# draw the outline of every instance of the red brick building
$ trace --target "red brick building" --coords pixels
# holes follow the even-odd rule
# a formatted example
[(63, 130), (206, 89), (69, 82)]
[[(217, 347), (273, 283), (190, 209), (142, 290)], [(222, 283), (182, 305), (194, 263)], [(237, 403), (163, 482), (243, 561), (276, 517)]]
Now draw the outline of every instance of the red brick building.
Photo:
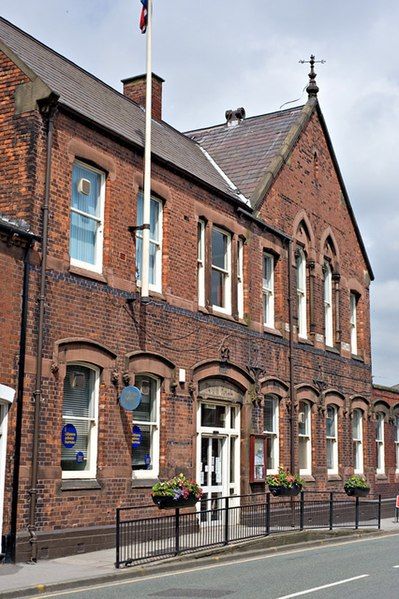
[[(246, 119), (243, 109), (226, 112), (226, 123), (184, 135), (162, 121), (162, 79), (154, 76), (153, 153), (150, 246), (150, 301), (140, 301), (140, 286), (144, 110), (143, 77), (126, 79), (122, 95), (7, 22), (0, 19), (1, 101), (1, 144), (9, 149), (0, 181), (0, 214), (25, 219), (42, 241), (36, 243), (29, 262), (30, 294), (21, 397), (10, 409), (10, 418), (23, 405), (22, 436), (17, 440), (10, 426), (4, 489), (3, 549), (19, 558), (61, 555), (113, 543), (114, 510), (119, 505), (147, 505), (153, 481), (182, 471), (198, 479), (209, 497), (265, 490), (265, 470), (272, 472), (281, 464), (302, 473), (309, 490), (342, 489), (343, 479), (354, 471), (365, 473), (374, 491), (376, 459), (371, 380), (369, 286), (373, 276), (318, 102), (314, 78), (308, 86), (309, 100), (304, 106)], [(123, 388), (130, 383), (142, 389), (142, 403), (133, 413), (123, 410), (118, 401)], [(16, 389), (18, 372), (10, 366), (3, 379)], [(12, 511), (18, 514), (15, 531), (9, 524)], [(14, 365), (16, 349), (5, 350)], [(20, 464), (13, 462), (14, 451), (21, 451)], [(18, 480), (18, 496), (10, 492)]]

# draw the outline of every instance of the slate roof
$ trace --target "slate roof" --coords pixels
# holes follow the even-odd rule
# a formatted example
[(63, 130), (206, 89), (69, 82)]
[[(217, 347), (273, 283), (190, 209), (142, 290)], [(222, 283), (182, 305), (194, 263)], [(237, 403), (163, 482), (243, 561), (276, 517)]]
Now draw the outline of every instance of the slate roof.
[[(145, 112), (141, 107), (117, 91), (18, 28), (0, 16), (0, 40), (20, 58), (49, 88), (60, 96), (60, 103), (140, 147), (144, 145)], [(153, 121), (153, 154), (235, 199), (239, 199), (238, 195), (200, 149), (196, 143), (164, 122)]]
[(247, 198), (251, 197), (259, 182), (270, 167), (273, 160), (280, 150), (289, 131), (298, 119), (303, 107), (298, 107), (245, 119), (235, 126), (224, 124), (185, 133), (204, 147), (233, 182)]

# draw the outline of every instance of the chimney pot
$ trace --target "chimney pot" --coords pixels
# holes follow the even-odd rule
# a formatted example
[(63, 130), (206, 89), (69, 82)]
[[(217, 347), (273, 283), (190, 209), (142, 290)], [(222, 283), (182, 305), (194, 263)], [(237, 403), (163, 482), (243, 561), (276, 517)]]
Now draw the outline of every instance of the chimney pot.
[(229, 127), (230, 126), (235, 126), (239, 124), (244, 118), (245, 120), (246, 113), (244, 108), (240, 107), (235, 110), (227, 110), (225, 113), (226, 121)]
[[(146, 74), (143, 74), (122, 80), (123, 86), (123, 94), (145, 109), (146, 97)], [(162, 95), (164, 79), (152, 72), (152, 118), (159, 121), (162, 121)]]

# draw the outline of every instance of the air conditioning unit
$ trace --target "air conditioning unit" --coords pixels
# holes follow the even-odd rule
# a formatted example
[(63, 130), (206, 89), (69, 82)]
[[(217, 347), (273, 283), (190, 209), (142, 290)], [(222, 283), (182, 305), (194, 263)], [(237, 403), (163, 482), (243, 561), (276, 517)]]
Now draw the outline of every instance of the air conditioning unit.
[(298, 423), (303, 424), (305, 423), (305, 414), (304, 412), (300, 412), (298, 415)]
[(81, 178), (78, 183), (78, 192), (84, 195), (89, 195), (91, 190), (91, 184), (90, 180), (83, 178)]

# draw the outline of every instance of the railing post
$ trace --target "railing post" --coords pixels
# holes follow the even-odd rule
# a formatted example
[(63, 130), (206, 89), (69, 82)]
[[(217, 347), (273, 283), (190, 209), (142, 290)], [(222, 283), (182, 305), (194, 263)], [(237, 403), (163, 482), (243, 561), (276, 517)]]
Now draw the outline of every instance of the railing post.
[(329, 529), (332, 530), (333, 530), (333, 492), (330, 492), (329, 507)]
[(300, 494), (300, 530), (303, 531), (304, 527), (304, 504), (305, 500), (304, 495), (304, 491), (301, 491)]
[(224, 545), (228, 545), (229, 541), (229, 498), (227, 495), (225, 498), (225, 514), (224, 541)]
[(116, 510), (116, 559), (115, 566), (118, 570), (120, 567), (120, 511), (118, 507)]
[(359, 497), (356, 497), (355, 506), (355, 529), (357, 530), (359, 526)]
[(180, 552), (180, 509), (176, 507), (175, 512), (175, 555), (177, 556)]
[(270, 493), (266, 493), (266, 501), (265, 505), (266, 509), (265, 518), (265, 523), (266, 535), (267, 537), (270, 533), (270, 512), (271, 504), (270, 497)]
[(382, 528), (381, 527), (381, 494), (379, 494), (378, 499), (378, 529)]

